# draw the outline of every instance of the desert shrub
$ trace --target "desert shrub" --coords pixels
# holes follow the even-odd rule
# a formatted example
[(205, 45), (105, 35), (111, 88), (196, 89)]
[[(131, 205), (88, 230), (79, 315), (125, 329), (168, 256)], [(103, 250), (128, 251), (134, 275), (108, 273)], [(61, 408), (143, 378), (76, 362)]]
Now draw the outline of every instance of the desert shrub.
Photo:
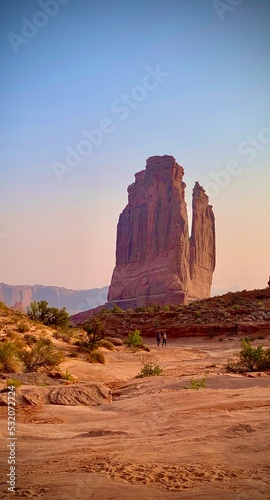
[(22, 384), (22, 382), (18, 379), (14, 379), (10, 378), (6, 380), (6, 386), (9, 387), (19, 388)]
[(231, 307), (232, 310), (237, 310), (241, 309), (241, 305), (237, 303), (234, 303)]
[(111, 311), (114, 313), (119, 313), (124, 314), (124, 310), (120, 307), (117, 305), (115, 303)]
[(27, 324), (23, 322), (20, 322), (17, 326), (18, 332), (20, 333), (24, 333), (29, 330), (29, 328)]
[(5, 342), (2, 344), (0, 344), (0, 372), (5, 373), (19, 373), (23, 371), (24, 366), (20, 358), (20, 352), (17, 347), (13, 342)]
[(65, 380), (72, 382), (74, 382), (78, 380), (78, 379), (71, 374), (67, 369), (66, 371), (62, 378)]
[(134, 331), (129, 333), (128, 336), (127, 340), (127, 344), (129, 347), (133, 347), (137, 348), (142, 347), (143, 343), (140, 330), (136, 329)]
[(97, 350), (92, 350), (89, 354), (87, 358), (87, 360), (91, 363), (96, 363), (105, 364), (105, 357), (103, 353)]
[(36, 336), (31, 334), (27, 334), (24, 336), (24, 340), (25, 342), (28, 346), (32, 346), (37, 343), (38, 340)]
[(15, 340), (17, 337), (17, 333), (9, 329), (6, 329), (5, 334), (6, 334), (6, 338), (10, 340)]
[(170, 311), (170, 306), (168, 305), (166, 305), (161, 309), (166, 312)]
[(198, 390), (202, 388), (206, 388), (206, 376), (205, 378), (199, 379), (191, 379), (190, 384), (191, 382), (191, 389)]
[(162, 375), (163, 371), (159, 365), (158, 365), (155, 357), (150, 355), (147, 355), (141, 358), (142, 364), (143, 365), (139, 374), (137, 374), (135, 378), (140, 378), (152, 376), (158, 376)]
[(115, 349), (115, 348), (112, 342), (109, 341), (105, 339), (103, 339), (99, 342), (99, 346), (106, 348), (111, 351), (114, 351)]
[(98, 346), (100, 341), (103, 340), (105, 332), (104, 326), (103, 322), (98, 319), (94, 317), (95, 318), (93, 318), (82, 325), (82, 327), (85, 333), (85, 337), (83, 341), (81, 342), (81, 346), (87, 347), (90, 350), (95, 350)]
[(56, 368), (64, 361), (64, 357), (62, 353), (56, 350), (52, 343), (49, 339), (39, 339), (36, 344), (31, 350), (25, 349), (22, 350), (20, 356), (25, 365), (26, 371), (37, 371), (37, 369), (41, 367), (50, 368)]
[(270, 369), (270, 349), (264, 349), (262, 345), (256, 347), (252, 347), (249, 340), (242, 340), (241, 343), (242, 347), (241, 351), (237, 354), (236, 359), (228, 360), (225, 368), (227, 372), (237, 373), (250, 372), (261, 370), (266, 370)]
[(48, 302), (44, 301), (37, 302), (35, 301), (30, 304), (27, 309), (27, 314), (29, 318), (35, 321), (38, 321), (42, 323), (47, 326), (53, 326), (63, 328), (67, 328), (69, 324), (69, 316), (65, 308), (61, 309), (54, 307), (48, 307)]

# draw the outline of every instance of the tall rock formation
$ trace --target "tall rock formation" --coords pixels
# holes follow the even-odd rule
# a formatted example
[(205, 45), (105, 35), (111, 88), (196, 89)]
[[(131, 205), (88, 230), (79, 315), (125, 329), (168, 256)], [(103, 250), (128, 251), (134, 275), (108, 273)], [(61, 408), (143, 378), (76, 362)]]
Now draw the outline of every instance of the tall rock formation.
[(189, 240), (187, 209), (185, 199), (185, 185), (183, 181), (184, 169), (178, 165), (173, 156), (153, 156), (147, 160), (146, 169), (135, 175), (135, 182), (128, 187), (128, 204), (120, 215), (117, 229), (116, 262), (108, 295), (109, 304), (115, 303), (124, 308), (157, 304), (173, 304), (184, 303), (190, 298), (203, 298), (209, 296), (215, 262), (215, 239), (214, 216), (203, 188), (196, 183), (193, 194), (193, 214), (192, 235)]

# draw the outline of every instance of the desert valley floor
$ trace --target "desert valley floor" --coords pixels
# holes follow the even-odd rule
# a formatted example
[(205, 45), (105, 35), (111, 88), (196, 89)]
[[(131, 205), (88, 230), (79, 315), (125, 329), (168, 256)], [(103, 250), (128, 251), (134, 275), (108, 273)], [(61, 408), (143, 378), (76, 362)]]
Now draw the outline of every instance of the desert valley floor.
[[(135, 375), (140, 371), (142, 353), (123, 346), (112, 352), (103, 349), (106, 359), (106, 365), (94, 365), (77, 358), (68, 358), (62, 367), (78, 377), (80, 386), (91, 381), (103, 383), (112, 389), (112, 402), (94, 407), (45, 404), (40, 406), (18, 406), (17, 414), (17, 493), (7, 493), (6, 477), (7, 469), (7, 453), (1, 452), (1, 471), (0, 498), (42, 498), (50, 500), (88, 499), (101, 500), (203, 499), (208, 500), (257, 500), (270, 499), (270, 375), (265, 373), (248, 376), (225, 373), (224, 364), (240, 347), (239, 338), (200, 338), (169, 339), (167, 348), (157, 348), (153, 339), (147, 339), (145, 343), (156, 357), (158, 363), (164, 370), (164, 376), (135, 379)], [(1, 437), (4, 445), (6, 438), (7, 407), (1, 405)], [(206, 387), (198, 390), (191, 389), (191, 379), (200, 379), (206, 376)], [(75, 347), (56, 340), (57, 345), (71, 351)], [(262, 343), (269, 348), (269, 338)]]

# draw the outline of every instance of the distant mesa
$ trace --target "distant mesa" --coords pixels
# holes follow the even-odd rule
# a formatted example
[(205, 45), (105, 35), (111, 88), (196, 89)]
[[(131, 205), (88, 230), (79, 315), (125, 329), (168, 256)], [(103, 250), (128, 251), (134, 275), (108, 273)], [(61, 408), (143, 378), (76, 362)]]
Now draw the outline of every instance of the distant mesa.
[(183, 180), (184, 170), (171, 155), (149, 157), (145, 169), (135, 174), (135, 182), (128, 187), (128, 204), (120, 215), (117, 229), (116, 260), (108, 295), (108, 306), (116, 304), (124, 309), (153, 304), (173, 304), (186, 303), (192, 300), (210, 297), (213, 272), (215, 268), (215, 218), (208, 198), (202, 186), (196, 181), (193, 191), (192, 207), (193, 211), (191, 238), (189, 238), (187, 208), (185, 198), (185, 184)]
[(6, 305), (22, 312), (25, 311), (31, 302), (44, 300), (48, 302), (50, 306), (61, 308), (66, 307), (69, 314), (73, 314), (90, 309), (95, 308), (105, 303), (107, 299), (108, 287), (90, 289), (88, 290), (74, 290), (61, 287), (37, 285), (9, 285), (4, 283), (0, 283), (0, 301), (5, 303)]

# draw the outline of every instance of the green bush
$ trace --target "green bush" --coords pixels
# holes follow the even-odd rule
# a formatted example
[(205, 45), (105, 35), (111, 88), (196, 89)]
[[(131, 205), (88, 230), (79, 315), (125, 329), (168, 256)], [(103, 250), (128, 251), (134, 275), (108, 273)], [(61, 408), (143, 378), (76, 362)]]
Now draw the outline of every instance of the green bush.
[(35, 301), (30, 304), (27, 309), (27, 315), (31, 320), (38, 321), (42, 323), (47, 326), (53, 326), (63, 328), (67, 328), (69, 324), (69, 316), (65, 308), (61, 309), (54, 307), (48, 307), (48, 302), (44, 301), (37, 302)]
[(20, 352), (16, 346), (13, 342), (5, 342), (2, 344), (0, 344), (0, 372), (5, 373), (18, 373), (23, 372), (24, 366), (20, 357)]
[(130, 348), (131, 347), (137, 348), (142, 347), (143, 343), (140, 330), (136, 329), (132, 332), (128, 333), (127, 344)]
[(191, 389), (198, 390), (202, 388), (206, 388), (206, 376), (205, 378), (199, 379), (191, 379), (190, 384), (191, 382)]
[(36, 344), (31, 350), (25, 349), (21, 350), (20, 356), (25, 365), (26, 371), (37, 371), (37, 369), (41, 367), (50, 368), (56, 368), (64, 361), (64, 357), (62, 353), (55, 349), (50, 339), (40, 339)]
[(152, 376), (158, 376), (162, 375), (163, 371), (159, 365), (158, 365), (155, 357), (150, 355), (146, 355), (146, 356), (141, 358), (142, 363), (143, 365), (139, 374), (137, 374), (135, 378), (140, 378)]
[(72, 375), (67, 369), (65, 373), (62, 377), (65, 381), (66, 380), (72, 382), (76, 382), (78, 380), (76, 376), (75, 378), (74, 375)]
[(22, 384), (22, 382), (21, 381), (17, 379), (12, 379), (10, 378), (6, 380), (6, 386), (9, 387), (14, 386), (12, 387), (19, 388)]
[(115, 303), (111, 311), (114, 313), (119, 313), (124, 314), (124, 310), (120, 307), (117, 305)]
[(241, 343), (242, 347), (241, 351), (237, 354), (236, 359), (228, 360), (225, 368), (227, 372), (236, 373), (250, 372), (270, 369), (270, 348), (266, 349), (261, 345), (256, 347), (252, 347), (249, 340), (242, 340)]
[(24, 333), (29, 330), (29, 328), (27, 324), (23, 322), (20, 322), (17, 327), (19, 333)]
[(105, 357), (103, 353), (97, 350), (92, 350), (89, 354), (87, 358), (87, 360), (91, 363), (96, 363), (105, 364)]

